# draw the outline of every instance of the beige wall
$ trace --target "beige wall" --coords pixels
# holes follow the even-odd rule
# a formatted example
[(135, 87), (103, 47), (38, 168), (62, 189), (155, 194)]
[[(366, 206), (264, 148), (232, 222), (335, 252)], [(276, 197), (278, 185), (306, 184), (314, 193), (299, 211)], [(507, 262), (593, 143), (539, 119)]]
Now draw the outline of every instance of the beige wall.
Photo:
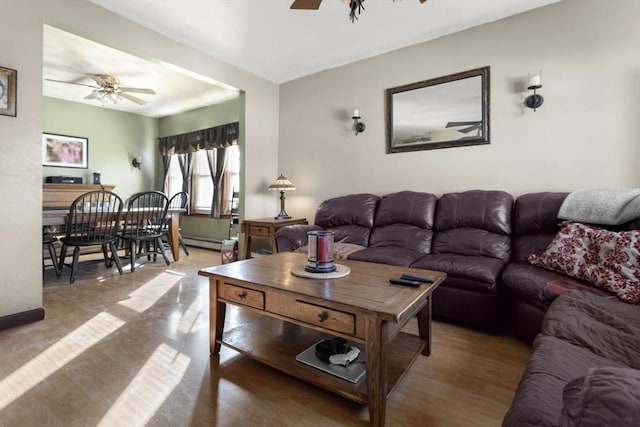
[[(556, 4), (421, 44), (289, 82), (281, 86), (279, 167), (297, 186), (297, 190), (287, 194), (287, 212), (312, 218), (319, 202), (326, 198), (356, 192), (387, 193), (402, 190), (416, 190), (440, 193), (478, 188), (506, 190), (516, 195), (526, 192), (599, 187), (640, 187), (640, 120), (640, 50), (639, 1), (610, 1), (566, 0)], [(487, 65), (491, 66), (491, 144), (487, 145), (393, 154), (385, 154), (384, 89)], [(543, 70), (544, 105), (535, 112), (521, 106), (527, 92), (524, 86), (528, 71)], [(349, 111), (351, 105), (359, 105), (367, 129), (362, 135), (354, 136)]]
[[(246, 142), (245, 171), (245, 193), (246, 215), (251, 217), (266, 216), (272, 209), (272, 196), (266, 189), (267, 184), (277, 173), (278, 111), (278, 86), (247, 72), (210, 57), (195, 49), (186, 47), (85, 1), (41, 0), (4, 0), (0, 17), (0, 65), (18, 70), (18, 118), (0, 116), (0, 146), (4, 154), (0, 157), (0, 198), (12, 201), (4, 205), (0, 215), (3, 239), (13, 243), (0, 248), (0, 269), (3, 273), (3, 279), (0, 283), (0, 317), (42, 306), (41, 245), (41, 188), (42, 176), (40, 141), (42, 126), (42, 23), (47, 23), (99, 42), (145, 58), (163, 61), (229, 84), (246, 92), (246, 126), (241, 127)], [(17, 220), (21, 227), (15, 227)]]

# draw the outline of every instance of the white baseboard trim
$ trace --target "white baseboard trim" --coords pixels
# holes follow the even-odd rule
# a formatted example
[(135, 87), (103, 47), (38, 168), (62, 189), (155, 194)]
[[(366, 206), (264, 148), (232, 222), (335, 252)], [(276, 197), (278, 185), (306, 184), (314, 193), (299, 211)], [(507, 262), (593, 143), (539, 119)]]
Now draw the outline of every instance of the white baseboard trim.
[(186, 245), (191, 246), (215, 250), (220, 251), (222, 243), (222, 241), (218, 239), (198, 237), (192, 236), (183, 236), (183, 240)]

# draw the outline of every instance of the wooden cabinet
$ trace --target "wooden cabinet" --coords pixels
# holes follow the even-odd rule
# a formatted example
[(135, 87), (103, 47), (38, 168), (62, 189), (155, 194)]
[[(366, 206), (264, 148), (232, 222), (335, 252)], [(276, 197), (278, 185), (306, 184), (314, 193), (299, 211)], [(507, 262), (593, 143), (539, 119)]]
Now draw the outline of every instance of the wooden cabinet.
[(74, 200), (86, 192), (105, 189), (103, 190), (112, 191), (115, 186), (113, 185), (101, 185), (79, 184), (63, 184), (43, 183), (43, 209), (68, 209)]

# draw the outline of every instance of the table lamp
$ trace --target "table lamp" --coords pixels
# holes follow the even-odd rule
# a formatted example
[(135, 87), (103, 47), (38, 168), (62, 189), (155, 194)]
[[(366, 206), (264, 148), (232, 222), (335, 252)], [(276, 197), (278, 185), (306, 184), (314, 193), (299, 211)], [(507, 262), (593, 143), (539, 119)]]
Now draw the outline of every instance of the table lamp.
[(290, 219), (285, 210), (285, 191), (295, 190), (296, 189), (295, 185), (288, 180), (283, 174), (279, 174), (281, 175), (267, 188), (271, 191), (280, 191), (280, 213), (274, 219)]

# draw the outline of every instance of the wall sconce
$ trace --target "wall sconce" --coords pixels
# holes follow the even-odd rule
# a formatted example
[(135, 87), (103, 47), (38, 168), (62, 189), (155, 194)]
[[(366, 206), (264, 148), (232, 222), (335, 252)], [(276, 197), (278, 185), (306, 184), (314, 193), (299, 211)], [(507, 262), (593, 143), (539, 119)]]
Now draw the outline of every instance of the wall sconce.
[(295, 185), (290, 181), (282, 174), (280, 175), (268, 188), (268, 190), (273, 191), (280, 191), (280, 213), (273, 219), (290, 219), (291, 217), (286, 213), (285, 208), (285, 201), (284, 191), (291, 191), (296, 189)]
[(543, 96), (536, 93), (536, 91), (542, 87), (541, 80), (541, 72), (540, 71), (536, 72), (530, 73), (529, 72), (527, 82), (527, 90), (533, 90), (533, 94), (527, 97), (525, 101), (525, 105), (535, 111), (543, 104), (544, 100)]
[(131, 163), (134, 168), (136, 168), (140, 169), (142, 164), (142, 159), (139, 155), (138, 157), (133, 158)]
[(366, 128), (365, 124), (359, 121), (361, 119), (359, 107), (355, 106), (353, 110), (352, 118), (354, 121), (354, 125), (355, 135), (357, 135), (360, 133), (364, 132), (365, 128)]

